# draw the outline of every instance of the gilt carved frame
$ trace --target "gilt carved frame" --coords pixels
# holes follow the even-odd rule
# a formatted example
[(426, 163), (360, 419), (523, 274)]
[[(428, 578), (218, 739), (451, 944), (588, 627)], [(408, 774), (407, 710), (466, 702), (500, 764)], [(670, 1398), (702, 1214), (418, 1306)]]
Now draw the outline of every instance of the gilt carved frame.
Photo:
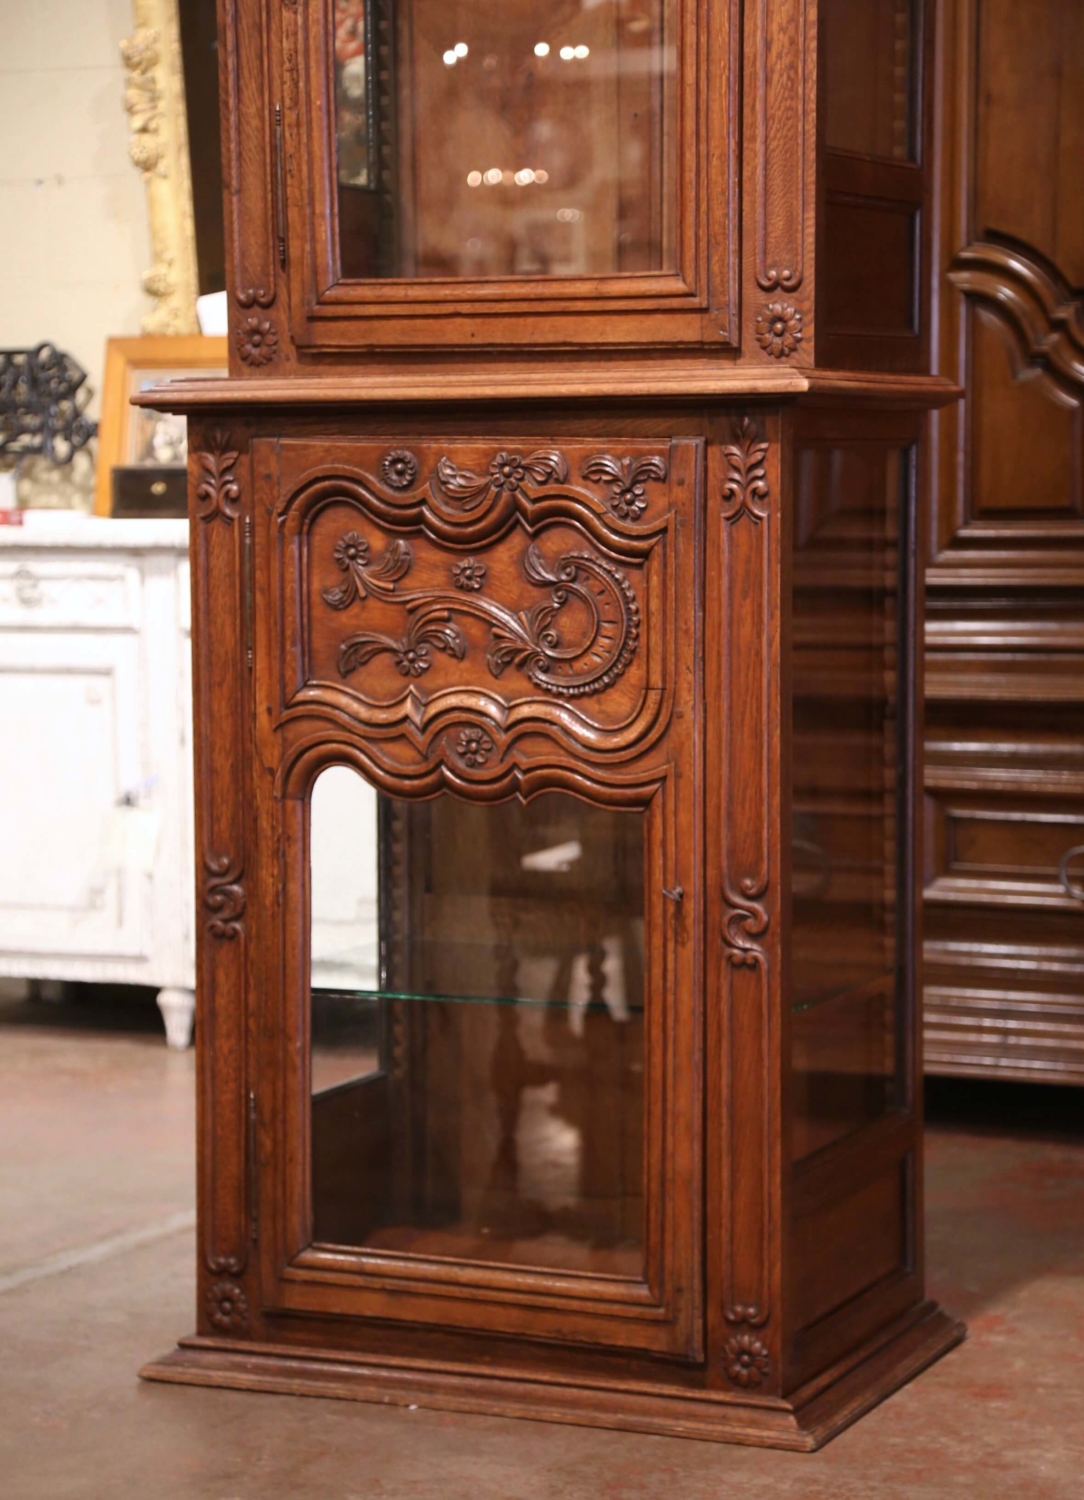
[(193, 202), (178, 0), (133, 0), (135, 31), (120, 44), (126, 74), (124, 106), (131, 120), (129, 156), (145, 181), (152, 263), (142, 278), (142, 288), (155, 302), (142, 321), (142, 333), (154, 335), (185, 335), (199, 333), (196, 311), (198, 281)]

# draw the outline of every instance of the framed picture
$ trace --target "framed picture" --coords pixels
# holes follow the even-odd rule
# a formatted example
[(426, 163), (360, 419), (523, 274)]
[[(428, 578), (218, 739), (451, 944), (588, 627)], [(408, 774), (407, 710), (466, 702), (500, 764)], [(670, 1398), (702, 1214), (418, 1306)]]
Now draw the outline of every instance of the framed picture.
[[(187, 460), (187, 439), (185, 418), (131, 407), (131, 396), (167, 378), (227, 375), (228, 357), (227, 339), (198, 336), (145, 336), (107, 341), (99, 430), (95, 509), (96, 515), (172, 513), (164, 501), (173, 502), (184, 486), (183, 475)], [(114, 493), (119, 493), (124, 503), (114, 506)]]

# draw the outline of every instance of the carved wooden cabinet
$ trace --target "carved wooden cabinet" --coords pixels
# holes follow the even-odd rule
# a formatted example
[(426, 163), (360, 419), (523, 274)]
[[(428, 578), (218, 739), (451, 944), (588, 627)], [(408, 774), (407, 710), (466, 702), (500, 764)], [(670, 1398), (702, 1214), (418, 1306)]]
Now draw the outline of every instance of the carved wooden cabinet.
[(966, 388), (964, 398), (937, 416), (933, 443), (927, 620), (926, 923), (926, 1067), (931, 1072), (1084, 1083), (1084, 492), (1082, 488), (1084, 365), (1084, 208), (1080, 168), (1084, 121), (1081, 69), (1084, 11), (1076, 0), (1038, 0), (1024, 8), (998, 0), (952, 0), (942, 8), (937, 197), (940, 223), (937, 351), (940, 368)]
[(924, 1298), (915, 959), (920, 909), (913, 808), (920, 775), (918, 509), (928, 411), (955, 393), (928, 373), (925, 7), (887, 0), (866, 25), (840, 0), (437, 6), (426, 0), (229, 0), (220, 9), (231, 282), (231, 376), (148, 393), (190, 417), (199, 865), (200, 1226), (198, 1332), (143, 1373), (155, 1379), (416, 1403), (804, 1448), (816, 1447), (959, 1340), (961, 1329)]

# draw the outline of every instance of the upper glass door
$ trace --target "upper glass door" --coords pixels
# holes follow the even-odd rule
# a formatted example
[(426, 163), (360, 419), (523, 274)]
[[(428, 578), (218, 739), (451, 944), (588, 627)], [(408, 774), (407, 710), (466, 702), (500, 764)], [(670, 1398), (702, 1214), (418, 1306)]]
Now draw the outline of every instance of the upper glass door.
[(603, 276), (676, 270), (678, 0), (380, 0), (333, 0), (334, 117), (339, 261), (343, 279), (413, 278), (463, 279)]

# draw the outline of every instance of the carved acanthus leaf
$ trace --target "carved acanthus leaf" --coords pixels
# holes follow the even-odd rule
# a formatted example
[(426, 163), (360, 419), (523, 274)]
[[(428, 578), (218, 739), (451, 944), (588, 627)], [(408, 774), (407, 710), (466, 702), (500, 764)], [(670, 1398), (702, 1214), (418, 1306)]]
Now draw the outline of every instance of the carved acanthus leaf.
[(744, 515), (755, 521), (763, 519), (768, 513), (769, 488), (766, 476), (765, 463), (769, 445), (761, 439), (755, 422), (750, 417), (743, 417), (740, 423), (735, 426), (733, 443), (724, 446), (723, 452), (728, 464), (728, 475), (724, 485), (722, 514), (725, 521), (735, 521)]
[(238, 452), (230, 448), (230, 436), (222, 431), (217, 431), (211, 435), (209, 446), (197, 454), (202, 476), (195, 492), (197, 511), (200, 520), (207, 521), (219, 516), (232, 523), (240, 514), (240, 488), (236, 480), (235, 469), (239, 456)]

